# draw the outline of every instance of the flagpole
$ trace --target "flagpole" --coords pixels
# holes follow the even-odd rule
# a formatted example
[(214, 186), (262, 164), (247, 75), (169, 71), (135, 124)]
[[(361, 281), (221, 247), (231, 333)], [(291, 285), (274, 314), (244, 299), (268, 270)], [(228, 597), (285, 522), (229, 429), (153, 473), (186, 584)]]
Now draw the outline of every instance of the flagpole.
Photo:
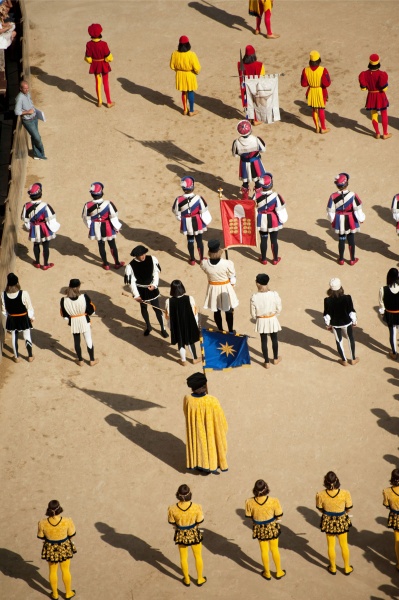
[[(217, 191), (219, 196), (219, 200), (221, 203), (222, 199), (223, 188), (219, 187)], [(228, 249), (225, 249), (225, 256), (228, 261)]]
[(246, 90), (245, 77), (245, 70), (242, 56), (242, 52), (240, 48), (240, 75), (241, 81), (242, 99), (245, 110), (245, 116), (248, 121), (248, 107)]

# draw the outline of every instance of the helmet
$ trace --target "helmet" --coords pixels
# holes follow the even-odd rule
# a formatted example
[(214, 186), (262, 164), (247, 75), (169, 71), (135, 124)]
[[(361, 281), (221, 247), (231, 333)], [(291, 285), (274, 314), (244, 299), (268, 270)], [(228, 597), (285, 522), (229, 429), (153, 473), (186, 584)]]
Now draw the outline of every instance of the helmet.
[(349, 179), (349, 174), (345, 173), (339, 173), (334, 179), (334, 181), (337, 187), (339, 188), (343, 188), (347, 186)]
[(28, 190), (28, 195), (33, 199), (39, 199), (42, 195), (42, 184), (40, 183), (34, 183)]
[(194, 187), (195, 181), (193, 177), (189, 175), (186, 175), (181, 178), (180, 184), (183, 189), (184, 190), (188, 190), (190, 191), (194, 189)]
[(247, 120), (243, 120), (239, 122), (237, 126), (237, 130), (239, 134), (245, 136), (250, 134), (252, 130), (251, 123)]
[(104, 185), (100, 182), (95, 182), (91, 184), (90, 188), (90, 192), (93, 197), (101, 197), (103, 194)]
[(261, 186), (264, 190), (268, 190), (272, 188), (273, 186), (273, 178), (272, 174), (267, 172), (259, 181), (260, 181)]

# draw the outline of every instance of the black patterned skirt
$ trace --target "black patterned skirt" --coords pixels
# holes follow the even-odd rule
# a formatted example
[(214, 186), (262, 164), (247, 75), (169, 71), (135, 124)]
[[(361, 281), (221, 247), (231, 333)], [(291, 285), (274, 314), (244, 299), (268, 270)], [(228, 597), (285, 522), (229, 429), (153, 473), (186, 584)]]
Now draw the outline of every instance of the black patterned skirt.
[(41, 558), (49, 562), (57, 563), (65, 561), (72, 558), (77, 551), (75, 546), (73, 542), (68, 538), (65, 540), (55, 542), (46, 540), (43, 545), (42, 551)]
[(276, 539), (280, 536), (281, 532), (280, 524), (274, 520), (274, 521), (267, 523), (255, 523), (254, 521), (253, 528), (253, 539), (257, 539), (261, 541), (266, 541)]
[(332, 515), (323, 514), (321, 518), (320, 527), (321, 531), (327, 534), (332, 535), (337, 535), (348, 532), (352, 524), (347, 514), (346, 514), (331, 516)]
[(201, 543), (203, 539), (203, 536), (197, 525), (186, 529), (177, 528), (175, 532), (174, 539), (175, 544), (187, 546), (195, 545)]
[(397, 511), (390, 510), (389, 517), (388, 515), (387, 528), (391, 528), (395, 531), (399, 531), (399, 512)]

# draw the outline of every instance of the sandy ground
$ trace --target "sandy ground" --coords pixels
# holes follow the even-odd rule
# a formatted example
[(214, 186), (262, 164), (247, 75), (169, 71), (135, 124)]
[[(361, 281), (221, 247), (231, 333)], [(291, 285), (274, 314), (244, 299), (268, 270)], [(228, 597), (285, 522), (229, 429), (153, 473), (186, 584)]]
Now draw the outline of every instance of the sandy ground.
[[(381, 493), (398, 461), (397, 365), (387, 360), (388, 334), (376, 313), (379, 286), (384, 284), (387, 270), (399, 262), (398, 243), (389, 209), (392, 196), (398, 192), (396, 173), (399, 143), (397, 35), (399, 11), (397, 2), (316, 2), (276, 2), (272, 26), (282, 37), (275, 41), (253, 36), (254, 19), (247, 15), (247, 1), (93, 2), (27, 1), (31, 19), (32, 85), (37, 105), (46, 111), (48, 122), (40, 127), (49, 162), (30, 161), (26, 185), (39, 180), (62, 225), (50, 255), (56, 267), (46, 273), (31, 268), (32, 250), (22, 230), (16, 271), (35, 305), (35, 363), (12, 364), (8, 338), (2, 363), (2, 405), (0, 594), (6, 600), (33, 600), (49, 593), (46, 564), (41, 559), (35, 528), (51, 498), (59, 499), (76, 524), (78, 553), (72, 563), (73, 583), (79, 598), (142, 600), (195, 597), (230, 599), (269, 593), (278, 599), (353, 598), (376, 600), (398, 597), (392, 533), (386, 530)], [(92, 181), (104, 181), (106, 197), (115, 201), (124, 228), (117, 240), (121, 259), (127, 261), (132, 246), (144, 242), (162, 263), (161, 291), (165, 297), (171, 279), (180, 278), (201, 307), (207, 285), (203, 273), (186, 263), (186, 246), (170, 210), (182, 174), (192, 172), (215, 217), (205, 239), (221, 235), (217, 190), (221, 184), (228, 198), (238, 194), (238, 165), (229, 152), (241, 112), (236, 67), (240, 49), (251, 42), (269, 72), (285, 72), (280, 81), (281, 122), (256, 129), (268, 144), (264, 164), (274, 175), (275, 187), (287, 201), (289, 220), (280, 236), (281, 264), (264, 268), (283, 301), (281, 344), (282, 363), (266, 372), (261, 366), (260, 343), (249, 320), (249, 301), (255, 276), (261, 270), (255, 249), (231, 250), (238, 276), (237, 330), (251, 335), (252, 368), (209, 374), (209, 391), (219, 398), (229, 420), (229, 473), (202, 478), (185, 472), (185, 436), (182, 400), (187, 390), (185, 379), (196, 367), (181, 368), (176, 351), (157, 332), (145, 339), (138, 305), (123, 295), (123, 273), (101, 270), (96, 243), (88, 240), (80, 215)], [(331, 578), (326, 571), (326, 544), (314, 506), (314, 496), (328, 470), (335, 469), (354, 500), (353, 527), (349, 535), (354, 575)], [(165, 512), (182, 482), (188, 483), (205, 510), (204, 564), (208, 583), (202, 589), (182, 587), (178, 556)], [(259, 549), (242, 517), (244, 503), (257, 477), (265, 478), (285, 509), (280, 546), (285, 580), (262, 580)], [(325, 208), (337, 171), (350, 172), (351, 186), (363, 200), (367, 219), (357, 237), (359, 263), (354, 267), (336, 265), (337, 241), (327, 224)], [(321, 311), (328, 280), (338, 275), (355, 302), (360, 325), (355, 332), (360, 364), (345, 369), (338, 365), (333, 336), (322, 326)], [(74, 364), (72, 337), (58, 310), (62, 291), (71, 277), (79, 277), (97, 306), (98, 318), (93, 320), (93, 334), (99, 366), (79, 368)], [(375, 141), (356, 79), (372, 52), (378, 52), (389, 75), (391, 140)], [(313, 48), (319, 49), (333, 80), (327, 114), (332, 133), (316, 137), (298, 78)], [(198, 117), (183, 118), (168, 59), (182, 33), (188, 35), (202, 65), (197, 99)], [(89, 23), (100, 22), (115, 58), (110, 79), (115, 109), (96, 108), (93, 79), (83, 58)], [(201, 321), (211, 325), (209, 313)]]

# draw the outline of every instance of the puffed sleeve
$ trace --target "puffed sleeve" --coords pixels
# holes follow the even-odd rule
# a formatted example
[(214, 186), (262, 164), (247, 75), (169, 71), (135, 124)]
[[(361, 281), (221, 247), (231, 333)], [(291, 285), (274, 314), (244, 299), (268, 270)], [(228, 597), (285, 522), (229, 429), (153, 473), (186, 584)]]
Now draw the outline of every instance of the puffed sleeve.
[(326, 88), (330, 86), (331, 82), (330, 76), (326, 68), (324, 68), (324, 69), (321, 80), (322, 87)]
[(45, 538), (44, 529), (43, 531), (42, 521), (39, 521), (38, 524), (38, 530), (37, 537), (41, 539), (43, 539)]
[(353, 506), (353, 505), (350, 493), (348, 492), (350, 491), (346, 491), (345, 500), (345, 509), (348, 510), (354, 507)]
[(195, 74), (199, 74), (201, 67), (197, 56), (193, 51), (192, 54), (192, 70)]
[(274, 292), (274, 296), (276, 309), (275, 308), (277, 316), (278, 315), (281, 313), (282, 309), (282, 302), (280, 297), (278, 293), (276, 292)]
[(245, 516), (248, 517), (252, 517), (251, 500), (252, 499), (247, 499), (245, 505)]
[(176, 70), (175, 63), (175, 52), (173, 52), (171, 56), (170, 63), (170, 67), (172, 70)]
[(197, 506), (196, 517), (196, 523), (199, 524), (203, 522), (204, 521), (204, 517), (201, 505), (198, 504)]
[(384, 287), (381, 287), (379, 291), (379, 312), (382, 316), (385, 312), (384, 297)]
[(301, 75), (301, 86), (303, 87), (307, 87), (309, 85), (306, 73), (305, 68), (304, 68)]
[(323, 510), (323, 506), (322, 499), (320, 493), (317, 493), (316, 496), (316, 508), (319, 510)]
[(174, 507), (173, 505), (168, 507), (168, 523), (173, 524), (175, 524), (175, 518), (173, 513), (174, 511)]
[(387, 489), (384, 489), (382, 493), (383, 493), (383, 505), (388, 508), (390, 507), (389, 502), (388, 495), (387, 491), (388, 493), (389, 488), (385, 488)]
[(281, 518), (283, 515), (283, 511), (280, 502), (276, 497), (274, 500), (274, 516), (277, 518)]
[(399, 222), (399, 194), (398, 194), (393, 197), (391, 208), (393, 217), (396, 222)]
[(76, 531), (75, 526), (72, 520), (69, 517), (68, 522), (67, 536), (70, 538), (76, 535)]
[(252, 320), (257, 318), (257, 309), (255, 299), (255, 295), (253, 295), (250, 300), (250, 312)]

